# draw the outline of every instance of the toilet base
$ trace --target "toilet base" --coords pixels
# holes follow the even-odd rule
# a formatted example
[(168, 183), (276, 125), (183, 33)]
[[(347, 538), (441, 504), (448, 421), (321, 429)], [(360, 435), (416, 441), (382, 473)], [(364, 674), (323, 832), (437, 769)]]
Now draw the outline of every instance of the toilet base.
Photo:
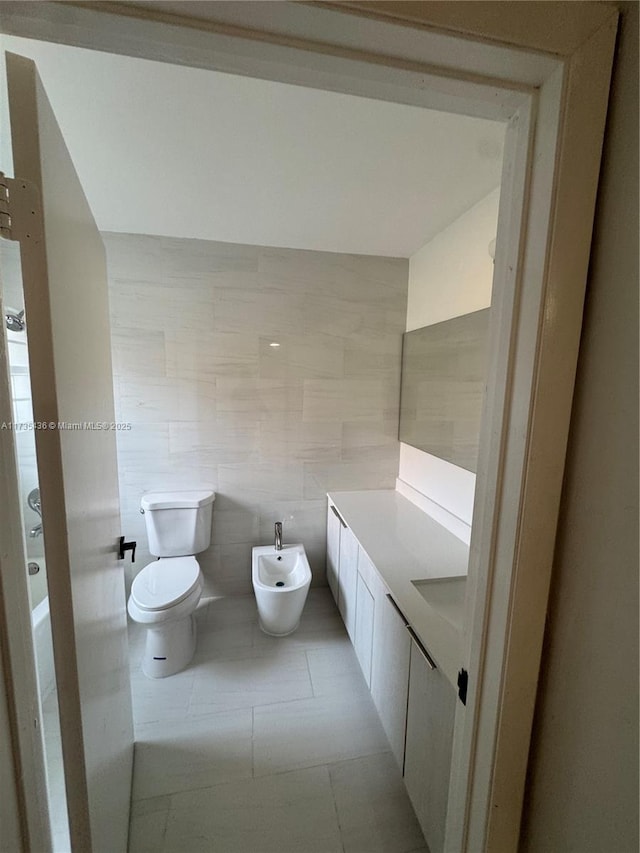
[(193, 657), (196, 645), (196, 627), (194, 615), (190, 615), (181, 619), (147, 627), (147, 633), (145, 649), (142, 665), (142, 671), (148, 678), (163, 678), (174, 674), (182, 670), (189, 664)]

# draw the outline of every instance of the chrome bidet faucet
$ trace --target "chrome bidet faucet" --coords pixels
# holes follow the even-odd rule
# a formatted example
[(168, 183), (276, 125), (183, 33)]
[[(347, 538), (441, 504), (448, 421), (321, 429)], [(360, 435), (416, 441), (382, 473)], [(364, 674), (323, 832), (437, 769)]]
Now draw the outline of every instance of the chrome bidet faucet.
[(275, 542), (274, 544), (275, 550), (282, 550), (282, 522), (275, 522)]

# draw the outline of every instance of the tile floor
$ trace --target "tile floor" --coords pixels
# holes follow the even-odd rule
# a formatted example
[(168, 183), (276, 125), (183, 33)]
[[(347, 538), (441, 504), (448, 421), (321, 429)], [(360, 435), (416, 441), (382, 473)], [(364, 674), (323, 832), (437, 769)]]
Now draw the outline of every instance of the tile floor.
[(310, 592), (299, 630), (288, 638), (270, 638), (259, 631), (253, 595), (207, 601), (198, 610), (198, 645), (193, 664), (185, 671), (165, 680), (148, 680), (139, 669), (145, 635), (136, 624), (131, 626), (132, 685), (136, 744), (129, 853), (349, 853), (429, 853), (352, 649), (328, 589), (315, 589)]

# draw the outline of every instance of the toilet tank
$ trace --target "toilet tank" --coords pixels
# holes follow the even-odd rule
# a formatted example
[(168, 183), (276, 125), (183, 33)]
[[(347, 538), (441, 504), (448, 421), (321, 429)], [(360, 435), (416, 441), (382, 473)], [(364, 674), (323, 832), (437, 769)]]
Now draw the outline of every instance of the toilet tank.
[(144, 514), (150, 553), (158, 557), (193, 555), (202, 552), (210, 545), (214, 492), (205, 490), (154, 492), (143, 495), (141, 502), (141, 510)]

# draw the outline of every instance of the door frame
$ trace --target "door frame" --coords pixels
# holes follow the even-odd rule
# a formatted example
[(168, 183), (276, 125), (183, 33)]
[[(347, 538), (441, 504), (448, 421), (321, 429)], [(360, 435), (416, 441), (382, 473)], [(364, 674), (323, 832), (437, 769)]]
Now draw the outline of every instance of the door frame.
[(470, 556), (465, 665), (471, 675), (466, 706), (457, 703), (446, 847), (447, 851), (514, 851), (517, 846), (575, 376), (599, 169), (618, 16), (612, 5), (592, 3), (501, 4), (495, 16), (496, 3), (211, 3), (198, 19), (124, 3), (4, 3), (0, 11), (0, 30), (15, 35), (465, 113), (508, 121), (501, 207), (494, 284), (497, 328), (480, 451)]

